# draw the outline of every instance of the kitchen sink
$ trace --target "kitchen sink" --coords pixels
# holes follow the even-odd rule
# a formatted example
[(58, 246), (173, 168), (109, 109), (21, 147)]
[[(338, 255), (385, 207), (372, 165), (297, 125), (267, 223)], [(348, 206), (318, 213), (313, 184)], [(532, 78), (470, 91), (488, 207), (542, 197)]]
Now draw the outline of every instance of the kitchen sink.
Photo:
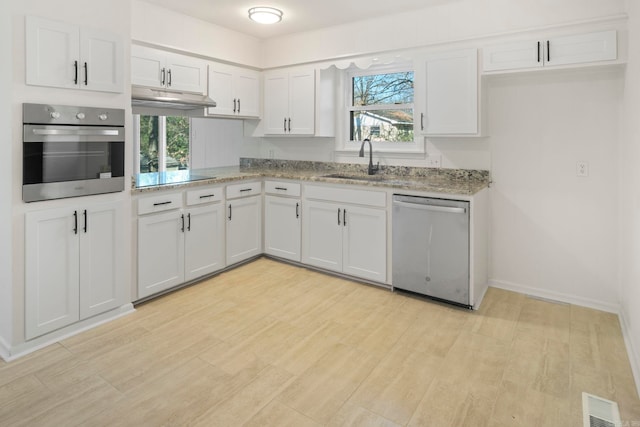
[(383, 181), (388, 178), (381, 175), (353, 175), (338, 173), (324, 175), (321, 177), (328, 178), (345, 179), (349, 180), (372, 181)]

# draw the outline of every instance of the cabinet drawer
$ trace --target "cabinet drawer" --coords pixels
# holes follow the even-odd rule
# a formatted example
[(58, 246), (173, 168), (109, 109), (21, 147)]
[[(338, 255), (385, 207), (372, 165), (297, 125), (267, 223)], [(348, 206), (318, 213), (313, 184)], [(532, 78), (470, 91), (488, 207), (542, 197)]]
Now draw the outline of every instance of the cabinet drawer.
[(348, 188), (309, 185), (305, 187), (305, 198), (310, 199), (326, 200), (334, 202), (365, 205), (375, 207), (386, 207), (386, 193), (377, 191), (356, 190)]
[(299, 197), (301, 193), (300, 190), (301, 186), (297, 183), (286, 182), (276, 181), (265, 181), (265, 192), (271, 194)]
[(138, 202), (138, 214), (142, 215), (156, 212), (160, 212), (169, 210), (182, 208), (182, 193), (167, 193), (169, 194), (156, 195), (139, 199)]
[(226, 197), (229, 199), (249, 196), (261, 194), (262, 188), (262, 182), (248, 182), (244, 183), (230, 185), (226, 187)]
[(223, 198), (223, 187), (209, 187), (201, 189), (187, 191), (186, 196), (186, 204), (189, 206), (209, 203), (212, 202), (221, 201)]

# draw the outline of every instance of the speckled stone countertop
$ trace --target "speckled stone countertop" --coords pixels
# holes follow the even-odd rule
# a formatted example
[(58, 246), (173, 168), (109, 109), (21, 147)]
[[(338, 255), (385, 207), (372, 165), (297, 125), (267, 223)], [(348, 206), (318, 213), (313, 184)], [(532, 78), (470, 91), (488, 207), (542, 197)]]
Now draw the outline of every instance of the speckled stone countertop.
[(138, 193), (224, 183), (234, 181), (261, 178), (287, 179), (326, 183), (343, 184), (400, 189), (415, 191), (471, 196), (489, 185), (489, 171), (481, 170), (405, 167), (393, 166), (382, 166), (375, 175), (367, 175), (366, 165), (323, 162), (295, 161), (264, 159), (242, 158), (239, 166), (158, 173), (145, 173), (134, 177), (132, 192)]

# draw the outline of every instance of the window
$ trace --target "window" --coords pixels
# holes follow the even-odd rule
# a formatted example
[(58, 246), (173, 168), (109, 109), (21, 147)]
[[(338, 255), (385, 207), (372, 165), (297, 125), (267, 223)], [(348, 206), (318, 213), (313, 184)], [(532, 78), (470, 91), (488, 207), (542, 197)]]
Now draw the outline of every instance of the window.
[(139, 156), (139, 161), (136, 162), (136, 173), (156, 172), (189, 169), (190, 123), (189, 117), (139, 115), (134, 117), (139, 131), (135, 132)]
[(408, 143), (414, 143), (413, 121), (414, 83), (414, 72), (404, 70), (382, 73), (350, 73), (350, 100), (349, 111), (350, 141), (359, 141), (368, 138), (373, 142)]

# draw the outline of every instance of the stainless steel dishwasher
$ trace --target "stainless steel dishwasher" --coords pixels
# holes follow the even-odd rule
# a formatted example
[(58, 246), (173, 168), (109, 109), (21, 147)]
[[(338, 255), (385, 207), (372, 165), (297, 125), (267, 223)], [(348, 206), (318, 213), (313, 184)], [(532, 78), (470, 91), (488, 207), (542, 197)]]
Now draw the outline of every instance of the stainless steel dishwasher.
[(410, 291), (470, 308), (469, 291), (469, 202), (463, 201), (393, 194), (392, 229), (392, 287)]

